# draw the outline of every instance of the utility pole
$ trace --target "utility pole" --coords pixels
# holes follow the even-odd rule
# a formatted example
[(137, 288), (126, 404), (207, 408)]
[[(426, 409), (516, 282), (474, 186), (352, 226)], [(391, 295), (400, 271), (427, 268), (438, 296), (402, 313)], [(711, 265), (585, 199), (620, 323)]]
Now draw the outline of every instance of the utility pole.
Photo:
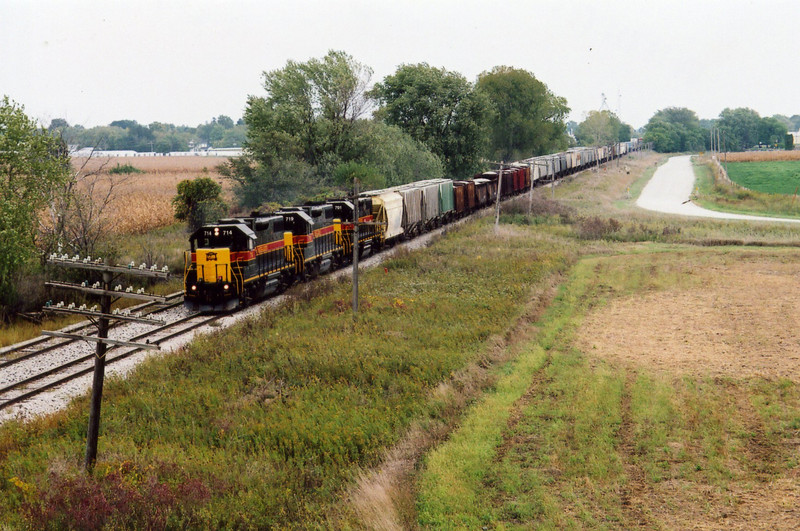
[(528, 167), (530, 174), (529, 202), (528, 209), (528, 216), (530, 216), (532, 212), (533, 184), (534, 186), (534, 167), (535, 163), (528, 163)]
[(500, 206), (500, 201), (502, 190), (502, 186), (504, 165), (504, 161), (500, 161), (500, 166), (496, 202), (496, 213), (495, 228), (495, 232), (498, 232), (499, 228)]
[(147, 268), (144, 263), (137, 269), (133, 269), (133, 263), (129, 266), (106, 266), (101, 259), (91, 261), (91, 257), (81, 258), (77, 255), (70, 259), (67, 255), (58, 256), (54, 252), (46, 262), (49, 264), (72, 269), (82, 269), (102, 274), (102, 282), (96, 282), (90, 287), (87, 281), (79, 285), (65, 282), (46, 282), (45, 286), (79, 291), (100, 297), (100, 312), (95, 311), (96, 306), (87, 309), (85, 304), (75, 310), (74, 304), (65, 307), (63, 302), (56, 305), (49, 303), (42, 309), (47, 312), (76, 314), (86, 316), (98, 329), (97, 337), (48, 331), (42, 331), (43, 336), (62, 337), (96, 342), (92, 391), (84, 467), (90, 473), (96, 460), (100, 423), (100, 417), (106, 360), (107, 344), (126, 346), (145, 349), (158, 349), (158, 345), (137, 343), (108, 339), (109, 320), (142, 322), (150, 324), (163, 324), (159, 320), (139, 315), (132, 316), (126, 312), (111, 314), (111, 304), (120, 297), (159, 302), (167, 302), (165, 297), (152, 294), (145, 294), (143, 288), (134, 293), (131, 287), (123, 292), (121, 284), (112, 290), (113, 278), (123, 275), (165, 279), (169, 278), (169, 269), (165, 267), (160, 270), (153, 266)]
[(354, 209), (353, 219), (354, 225), (353, 224), (352, 258), (353, 266), (352, 275), (353, 281), (352, 302), (353, 318), (356, 319), (358, 312), (358, 279), (359, 237), (360, 212), (359, 209), (359, 192), (358, 179), (355, 177), (353, 182), (354, 188), (354, 197), (353, 201)]

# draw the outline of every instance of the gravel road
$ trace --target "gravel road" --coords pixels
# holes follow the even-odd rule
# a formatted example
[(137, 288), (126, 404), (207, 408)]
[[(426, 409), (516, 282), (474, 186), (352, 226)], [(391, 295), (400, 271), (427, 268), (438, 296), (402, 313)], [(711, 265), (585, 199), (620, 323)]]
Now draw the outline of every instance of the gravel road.
[(686, 216), (738, 220), (766, 221), (775, 222), (800, 223), (799, 219), (790, 219), (737, 214), (713, 211), (701, 208), (690, 201), (690, 196), (694, 186), (695, 177), (689, 156), (677, 156), (669, 159), (667, 163), (658, 168), (653, 176), (643, 190), (637, 202), (638, 206), (645, 209), (659, 212)]

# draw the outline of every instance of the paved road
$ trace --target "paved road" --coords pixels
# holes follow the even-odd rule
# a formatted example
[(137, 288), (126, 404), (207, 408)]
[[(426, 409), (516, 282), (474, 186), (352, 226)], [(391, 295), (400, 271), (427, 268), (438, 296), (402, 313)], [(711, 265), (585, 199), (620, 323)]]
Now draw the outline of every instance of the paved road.
[(794, 223), (800, 223), (799, 219), (776, 218), (728, 213), (706, 210), (688, 201), (694, 186), (695, 177), (689, 156), (677, 156), (669, 159), (667, 163), (659, 167), (642, 192), (637, 202), (638, 206), (644, 209), (666, 213), (697, 217), (740, 220), (747, 220)]

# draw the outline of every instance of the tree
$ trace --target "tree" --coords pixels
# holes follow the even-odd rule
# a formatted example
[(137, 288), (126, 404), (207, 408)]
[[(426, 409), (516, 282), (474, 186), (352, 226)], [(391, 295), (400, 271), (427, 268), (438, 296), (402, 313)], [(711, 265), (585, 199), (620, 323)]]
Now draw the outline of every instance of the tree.
[(98, 165), (92, 163), (92, 157), (88, 157), (74, 171), (71, 166), (68, 175), (53, 191), (45, 213), (49, 218), (48, 222), (39, 225), (40, 245), (49, 253), (59, 246), (66, 251), (84, 256), (98, 254), (103, 239), (109, 234), (111, 229), (106, 221), (107, 213), (113, 208), (119, 187), (124, 185), (128, 178), (110, 174), (106, 170), (111, 159), (105, 159)]
[(199, 228), (211, 220), (217, 219), (225, 214), (227, 207), (221, 197), (222, 187), (212, 179), (207, 177), (200, 177), (193, 180), (183, 180), (177, 184), (177, 195), (173, 198), (172, 203), (175, 210), (175, 218), (181, 221), (187, 221), (189, 228), (193, 231)]
[(54, 189), (67, 179), (69, 172), (69, 157), (65, 144), (58, 138), (53, 136), (26, 116), (24, 109), (4, 96), (0, 105), (0, 302), (5, 307), (14, 299), (13, 276), (36, 252), (36, 239), (37, 214), (47, 203)]
[(248, 147), (252, 148), (256, 156), (262, 150), (291, 152), (312, 166), (318, 166), (324, 161), (334, 161), (333, 167), (341, 161), (352, 160), (356, 156), (349, 150), (353, 123), (368, 110), (369, 106), (366, 90), (373, 71), (342, 51), (330, 51), (323, 59), (312, 59), (305, 63), (291, 61), (282, 69), (264, 73), (264, 88), (267, 93), (266, 97), (249, 96), (245, 118), (248, 127)]
[(216, 118), (216, 123), (225, 129), (230, 129), (234, 127), (234, 123), (232, 119), (225, 115), (221, 115)]
[(401, 65), (394, 74), (386, 77), (382, 83), (377, 83), (371, 93), (383, 105), (376, 115), (387, 124), (398, 126), (414, 139), (424, 144), (435, 154), (441, 158), (447, 175), (453, 177), (463, 177), (479, 170), (489, 144), (488, 123), (491, 111), (490, 103), (486, 95), (478, 91), (460, 74), (420, 63), (416, 65)]
[(358, 162), (372, 167), (380, 175), (384, 177), (386, 186), (395, 186), (425, 179), (435, 179), (443, 177), (444, 169), (441, 160), (423, 144), (413, 139), (398, 127), (375, 121), (360, 120), (356, 125), (354, 145), (359, 154)]
[(629, 125), (623, 124), (615, 114), (607, 110), (600, 111), (590, 111), (585, 120), (578, 125), (575, 134), (576, 139), (580, 146), (600, 146), (612, 144), (622, 140), (626, 141), (630, 139), (630, 132), (632, 129)]
[(685, 108), (670, 107), (656, 112), (645, 127), (644, 141), (653, 142), (655, 152), (674, 152), (697, 151), (705, 149), (707, 135), (700, 122), (695, 112)]
[(330, 51), (325, 57), (302, 63), (291, 61), (282, 69), (264, 73), (264, 87), (267, 96), (249, 96), (244, 118), (247, 128), (247, 137), (244, 143), (247, 155), (231, 161), (225, 168), (226, 175), (235, 182), (234, 191), (242, 206), (253, 208), (265, 203), (291, 201), (300, 195), (313, 196), (330, 183), (333, 173), (340, 164), (359, 160), (363, 153), (355, 147), (356, 123), (369, 107), (370, 101), (365, 92), (373, 71), (342, 51)]
[(229, 159), (227, 163), (218, 168), (221, 174), (234, 182), (233, 191), (239, 205), (247, 209), (256, 209), (265, 204), (274, 204), (291, 203), (302, 194), (316, 195), (321, 186), (312, 167), (300, 159), (290, 157), (272, 156), (267, 155), (260, 159), (247, 152), (244, 156)]
[(758, 141), (760, 145), (764, 145), (772, 147), (777, 147), (779, 143), (783, 143), (784, 138), (787, 133), (787, 125), (774, 117), (765, 117), (760, 119), (758, 130)]
[(726, 108), (720, 114), (717, 124), (721, 131), (724, 138), (722, 149), (729, 151), (741, 151), (757, 145), (759, 140), (759, 128), (761, 121), (759, 114), (754, 110), (747, 108), (740, 108), (734, 109)]
[(497, 66), (490, 72), (484, 72), (478, 78), (477, 89), (484, 93), (490, 101), (494, 112), (490, 122), (491, 132), (491, 156), (498, 160), (515, 160), (566, 149), (567, 143), (564, 120), (569, 111), (565, 99), (556, 96), (530, 72), (505, 66)]
[(353, 189), (354, 179), (358, 179), (360, 190), (371, 189), (383, 189), (386, 185), (385, 177), (378, 172), (374, 167), (359, 162), (351, 161), (339, 165), (334, 171), (333, 178), (334, 182), (340, 189), (345, 191)]

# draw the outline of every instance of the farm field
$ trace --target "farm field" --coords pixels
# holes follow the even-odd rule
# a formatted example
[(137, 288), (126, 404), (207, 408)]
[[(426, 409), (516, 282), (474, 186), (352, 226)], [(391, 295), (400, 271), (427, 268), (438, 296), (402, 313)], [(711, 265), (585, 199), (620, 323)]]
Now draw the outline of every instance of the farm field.
[[(106, 222), (112, 226), (112, 231), (117, 234), (143, 234), (151, 230), (171, 225), (175, 222), (171, 200), (176, 194), (177, 183), (185, 179), (193, 179), (199, 177), (210, 177), (222, 185), (225, 194), (230, 198), (230, 183), (219, 174), (217, 166), (228, 160), (223, 157), (186, 157), (128, 157), (94, 158), (89, 160), (78, 158), (73, 159), (73, 166), (76, 170), (83, 167), (85, 172), (99, 172), (95, 194), (102, 195), (113, 183), (116, 187), (116, 199), (107, 214)], [(131, 165), (144, 173), (118, 174), (107, 173), (118, 165)]]
[(800, 160), (785, 161), (743, 162), (729, 163), (727, 168), (729, 177), (732, 181), (747, 189), (765, 193), (793, 195), (800, 189)]
[(800, 392), (797, 276), (800, 272), (797, 229), (778, 224), (683, 219), (637, 210), (635, 196), (664, 157), (646, 154), (569, 178), (554, 190), (538, 188), (530, 205), (526, 196), (505, 207), (497, 231), (490, 216), (451, 229), (427, 249), (402, 253), (362, 277), (362, 316), (354, 323), (349, 313), (350, 284), (346, 280), (319, 283), (294, 291), (286, 306), (205, 338), (177, 353), (142, 365), (129, 380), (108, 382), (98, 466), (91, 477), (81, 472), (87, 399), (80, 400), (67, 411), (30, 423), (0, 425), (0, 520), (13, 529), (57, 521), (61, 527), (89, 527), (100, 520), (110, 527), (470, 529), (597, 528), (616, 529), (754, 528), (794, 529), (800, 498)]
[(800, 513), (800, 334), (797, 330), (799, 253), (796, 249), (766, 250), (671, 248), (656, 246), (616, 255), (582, 259), (537, 327), (536, 338), (521, 345), (515, 368), (471, 413), (452, 439), (432, 453), (420, 482), (420, 518), (425, 528), (556, 529), (570, 528), (655, 529), (795, 529)]
[(757, 162), (780, 161), (793, 161), (800, 160), (800, 150), (792, 150), (790, 151), (780, 150), (774, 151), (757, 151), (737, 152), (721, 153), (719, 156), (720, 160), (726, 160), (729, 162)]

